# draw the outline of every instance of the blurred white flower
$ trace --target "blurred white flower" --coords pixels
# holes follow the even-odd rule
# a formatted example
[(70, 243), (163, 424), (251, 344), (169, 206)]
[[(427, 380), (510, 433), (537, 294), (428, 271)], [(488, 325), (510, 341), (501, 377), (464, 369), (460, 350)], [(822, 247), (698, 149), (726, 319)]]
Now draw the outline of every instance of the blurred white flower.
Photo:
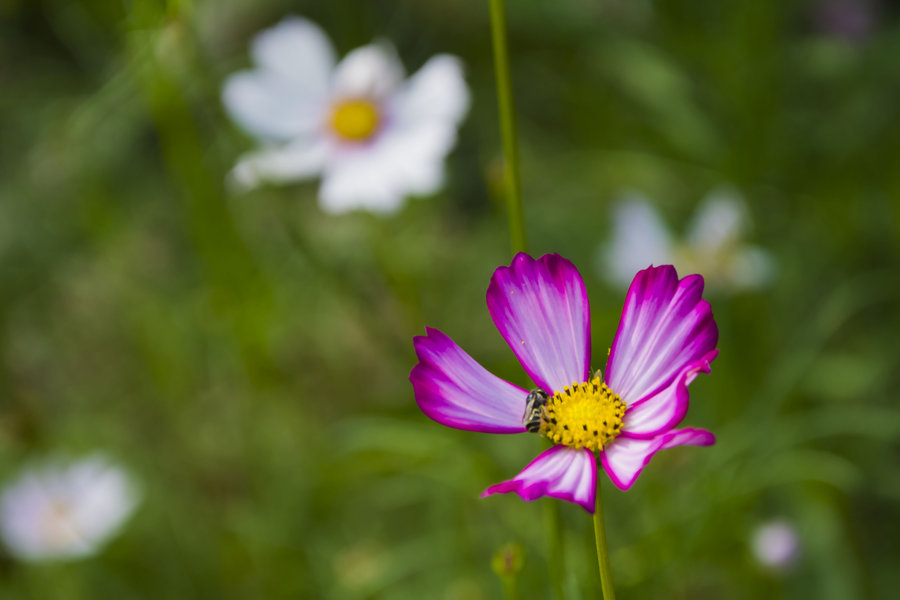
[(791, 566), (798, 557), (799, 549), (798, 535), (794, 527), (786, 521), (776, 520), (765, 523), (757, 528), (753, 535), (752, 542), (752, 550), (754, 558), (763, 566), (771, 569), (782, 570)]
[(742, 240), (748, 221), (745, 207), (738, 193), (731, 188), (721, 187), (711, 191), (697, 209), (683, 241), (675, 240), (650, 202), (640, 194), (630, 192), (613, 210), (611, 239), (598, 253), (598, 267), (602, 275), (613, 284), (624, 287), (630, 283), (634, 273), (650, 265), (674, 264), (679, 273), (701, 273), (712, 289), (736, 291), (761, 287), (771, 282), (774, 268), (773, 260), (769, 253), (758, 247), (744, 244)]
[(319, 197), (323, 209), (334, 214), (358, 208), (387, 213), (398, 209), (407, 195), (428, 195), (438, 190), (443, 181), (443, 160), (456, 142), (457, 127), (469, 106), (469, 94), (460, 60), (450, 55), (436, 55), (411, 77), (404, 80), (404, 69), (391, 45), (383, 42), (356, 48), (338, 63), (328, 38), (316, 24), (294, 16), (257, 35), (250, 50), (257, 69), (237, 73), (229, 77), (223, 89), (223, 104), (238, 124), (259, 140), (263, 148), (242, 157), (230, 175), (239, 186), (247, 189), (263, 181), (286, 182), (322, 175)]
[(70, 464), (51, 462), (25, 470), (17, 480), (7, 486), (0, 497), (0, 534), (11, 555), (30, 561), (75, 559), (89, 556), (97, 552), (106, 541), (114, 535), (135, 508), (138, 496), (126, 474), (100, 456), (92, 456)]

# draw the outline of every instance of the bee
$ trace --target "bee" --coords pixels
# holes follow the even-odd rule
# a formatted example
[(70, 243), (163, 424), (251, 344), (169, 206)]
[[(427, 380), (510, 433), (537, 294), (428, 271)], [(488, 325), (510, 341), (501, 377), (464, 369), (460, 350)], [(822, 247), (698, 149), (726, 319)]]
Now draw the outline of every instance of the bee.
[(534, 433), (538, 432), (541, 424), (542, 414), (543, 407), (548, 403), (548, 396), (543, 390), (535, 389), (530, 392), (527, 397), (525, 411), (523, 417), (522, 422), (528, 432)]

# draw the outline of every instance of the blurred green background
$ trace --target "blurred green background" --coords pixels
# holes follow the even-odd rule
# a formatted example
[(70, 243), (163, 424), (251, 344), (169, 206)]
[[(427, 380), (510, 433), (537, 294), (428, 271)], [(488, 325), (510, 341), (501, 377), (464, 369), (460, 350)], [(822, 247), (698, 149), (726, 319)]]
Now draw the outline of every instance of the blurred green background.
[[(118, 537), (96, 559), (64, 564), (26, 564), (0, 556), (0, 598), (147, 598), (476, 599), (502, 596), (490, 559), (508, 541), (526, 550), (522, 598), (549, 598), (545, 507), (510, 496), (477, 499), (484, 487), (518, 473), (539, 447), (532, 436), (492, 436), (445, 429), (418, 412), (407, 376), (415, 361), (411, 340), (428, 325), (442, 329), (491, 370), (527, 388), (531, 385), (488, 318), (483, 296), (493, 269), (511, 259), (499, 180), (499, 147), (486, 0), (194, 1), (0, 0), (0, 474), (6, 482), (34, 455), (103, 451), (128, 467), (143, 489), (143, 504)], [(522, 155), (526, 221), (532, 253), (559, 252), (579, 265), (591, 297), (596, 357), (613, 336), (625, 293), (605, 284), (594, 257), (609, 234), (609, 209), (622, 190), (641, 190), (656, 202), (667, 221), (681, 231), (703, 195), (720, 183), (741, 189), (754, 222), (751, 240), (774, 253), (779, 276), (766, 291), (709, 297), (722, 335), (713, 373), (694, 382), (687, 424), (712, 429), (720, 442), (710, 449), (681, 449), (659, 455), (627, 494), (604, 482), (612, 567), (619, 598), (888, 598), (900, 585), (900, 444), (898, 337), (900, 330), (900, 12), (894, 3), (850, 2), (866, 19), (834, 19), (823, 2), (510, 0), (507, 6)], [(379, 36), (393, 41), (410, 72), (438, 51), (463, 57), (474, 102), (448, 166), (448, 184), (437, 197), (411, 200), (397, 216), (325, 215), (317, 208), (315, 182), (233, 195), (225, 190), (225, 173), (252, 144), (225, 116), (218, 95), (226, 75), (249, 65), (248, 41), (287, 14), (304, 15), (324, 27), (342, 54)], [(569, 600), (599, 597), (590, 518), (579, 507), (561, 503)], [(792, 567), (775, 572), (755, 563), (749, 543), (758, 525), (777, 517), (795, 525), (802, 550)]]

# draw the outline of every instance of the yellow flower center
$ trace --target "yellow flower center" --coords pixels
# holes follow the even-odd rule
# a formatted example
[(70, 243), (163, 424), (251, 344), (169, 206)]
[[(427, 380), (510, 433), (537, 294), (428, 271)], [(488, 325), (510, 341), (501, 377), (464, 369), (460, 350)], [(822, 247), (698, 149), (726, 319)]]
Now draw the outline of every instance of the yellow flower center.
[(38, 534), (41, 540), (49, 549), (58, 550), (67, 549), (80, 539), (72, 521), (73, 517), (73, 508), (63, 500), (54, 500), (46, 507), (38, 526)]
[(600, 451), (620, 433), (626, 405), (602, 380), (599, 374), (587, 382), (573, 384), (554, 394), (543, 407), (539, 432), (555, 443), (578, 448), (587, 448), (595, 452)]
[(380, 123), (380, 115), (377, 107), (373, 102), (363, 99), (354, 99), (340, 102), (334, 106), (331, 115), (331, 126), (338, 135), (346, 140), (356, 142), (363, 141), (371, 137), (376, 131)]

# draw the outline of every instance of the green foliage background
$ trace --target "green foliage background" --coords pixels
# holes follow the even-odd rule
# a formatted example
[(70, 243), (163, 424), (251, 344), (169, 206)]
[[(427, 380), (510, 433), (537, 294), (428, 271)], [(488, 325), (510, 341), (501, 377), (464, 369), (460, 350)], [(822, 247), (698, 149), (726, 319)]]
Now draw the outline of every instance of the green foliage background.
[[(532, 436), (490, 436), (444, 429), (419, 413), (406, 377), (415, 360), (410, 339), (429, 324), (446, 332), (491, 370), (526, 387), (531, 385), (487, 317), (483, 297), (492, 269), (511, 260), (498, 175), (499, 150), (487, 2), (477, 0), (203, 1), (1, 0), (0, 19), (0, 476), (7, 481), (33, 456), (104, 451), (126, 465), (142, 484), (143, 504), (122, 533), (94, 560), (35, 566), (0, 557), (0, 598), (144, 598), (479, 599), (502, 595), (490, 566), (493, 553), (511, 540), (525, 546), (522, 598), (549, 598), (544, 507), (507, 496), (477, 499), (485, 486), (516, 474), (539, 448)], [(851, 41), (819, 27), (817, 2), (510, 0), (507, 5), (523, 164), (526, 221), (532, 253), (559, 252), (580, 266), (591, 296), (596, 356), (614, 333), (624, 293), (603, 284), (595, 254), (609, 234), (609, 206), (624, 189), (643, 190), (680, 231), (707, 190), (727, 182), (743, 191), (754, 221), (753, 240), (776, 254), (779, 277), (767, 291), (710, 297), (722, 335), (713, 373), (694, 382), (688, 423), (716, 431), (717, 446), (660, 454), (627, 494), (604, 482), (612, 565), (619, 598), (884, 598), (900, 587), (898, 336), (900, 329), (900, 168), (900, 20), (891, 5), (875, 5), (871, 34)], [(315, 182), (231, 195), (224, 174), (251, 142), (228, 121), (218, 98), (223, 78), (248, 64), (247, 44), (254, 34), (288, 14), (306, 15), (326, 28), (341, 53), (382, 36), (393, 41), (411, 72), (437, 51), (463, 56), (474, 98), (440, 196), (412, 200), (397, 216), (325, 215), (317, 208)], [(569, 599), (599, 598), (590, 519), (575, 505), (561, 504)], [(775, 517), (795, 523), (803, 546), (797, 564), (785, 573), (766, 572), (753, 561), (748, 542), (756, 526)]]

